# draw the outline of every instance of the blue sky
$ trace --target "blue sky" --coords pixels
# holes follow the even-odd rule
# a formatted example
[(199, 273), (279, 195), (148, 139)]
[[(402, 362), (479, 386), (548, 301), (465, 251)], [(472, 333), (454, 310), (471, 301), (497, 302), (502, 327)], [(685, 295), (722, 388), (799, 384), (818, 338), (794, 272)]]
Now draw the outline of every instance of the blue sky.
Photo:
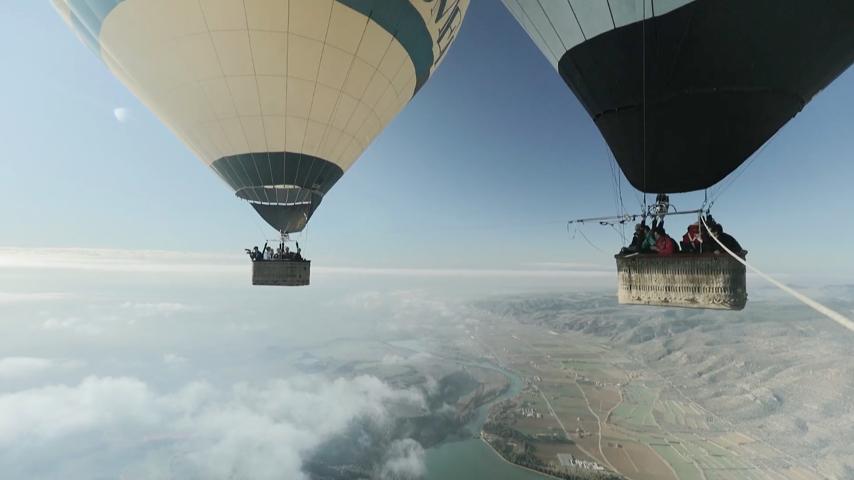
[[(458, 39), (441, 68), (404, 111), (382, 133), (330, 193), (311, 222), (302, 244), (316, 263), (334, 266), (517, 268), (537, 262), (569, 262), (611, 265), (612, 258), (567, 234), (564, 222), (571, 218), (615, 213), (608, 150), (598, 131), (567, 87), (498, 1), (473, 1)], [(0, 83), (4, 106), (0, 129), (5, 135), (1, 182), (1, 246), (188, 250), (239, 253), (273, 232), (151, 114), (107, 70), (94, 55), (73, 36), (47, 2), (4, 2), (0, 8), (0, 54), (6, 63)], [(851, 219), (854, 139), (854, 73), (848, 69), (779, 133), (717, 202), (714, 214), (751, 252), (750, 257), (761, 269), (854, 276), (854, 256), (848, 247), (854, 235)], [(618, 249), (619, 239), (610, 229), (590, 226), (583, 232), (607, 253)], [(703, 194), (673, 196), (674, 203), (683, 210), (698, 207)], [(129, 109), (129, 120), (119, 124), (112, 113), (117, 106)], [(624, 181), (624, 199), (628, 205), (636, 205), (636, 196)], [(672, 233), (681, 232), (681, 219), (670, 222)]]

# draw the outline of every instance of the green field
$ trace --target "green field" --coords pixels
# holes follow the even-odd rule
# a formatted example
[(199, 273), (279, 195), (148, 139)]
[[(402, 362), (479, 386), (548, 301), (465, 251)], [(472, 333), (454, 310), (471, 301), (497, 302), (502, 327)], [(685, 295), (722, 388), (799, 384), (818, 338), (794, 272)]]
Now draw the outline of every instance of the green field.
[(659, 399), (656, 403), (653, 412), (659, 425), (665, 425), (678, 427), (682, 429), (696, 431), (709, 429), (709, 425), (706, 421), (706, 416), (701, 412), (699, 412), (682, 402), (673, 400), (663, 400)]
[(702, 475), (700, 471), (672, 446), (661, 443), (653, 443), (649, 445), (661, 456), (665, 459), (675, 471), (680, 480), (702, 480)]
[(634, 385), (628, 385), (623, 391), (623, 401), (614, 411), (612, 417), (612, 421), (617, 424), (624, 423), (636, 427), (659, 427), (653, 414), (653, 408), (656, 397), (656, 392), (650, 389)]

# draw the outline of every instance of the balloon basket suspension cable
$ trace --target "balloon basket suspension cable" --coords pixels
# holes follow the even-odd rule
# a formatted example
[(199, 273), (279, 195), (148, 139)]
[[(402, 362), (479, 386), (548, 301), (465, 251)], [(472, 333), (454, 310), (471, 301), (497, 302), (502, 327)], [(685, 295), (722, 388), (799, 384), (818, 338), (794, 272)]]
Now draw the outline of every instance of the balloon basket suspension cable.
[[(647, 217), (653, 218), (662, 221), (667, 215), (687, 215), (696, 214), (698, 217), (698, 222), (702, 220), (701, 216), (710, 212), (704, 206), (699, 209), (680, 211), (674, 206), (669, 203), (669, 197), (665, 194), (657, 194), (656, 203), (649, 205), (639, 214), (630, 214), (626, 213), (618, 216), (609, 216), (582, 218), (568, 221), (566, 225), (567, 231), (573, 239), (577, 233), (592, 247), (598, 251), (605, 253), (602, 249), (596, 246), (578, 227), (586, 223), (596, 223), (602, 226), (609, 226), (619, 233), (616, 229), (617, 225), (623, 226), (631, 222), (636, 222), (639, 218), (644, 225)], [(627, 238), (622, 236), (623, 245), (625, 245)], [(571, 224), (575, 226), (574, 232), (570, 230)]]
[(646, 93), (646, 1), (642, 0), (642, 27), (641, 31), (642, 35), (642, 150), (643, 172), (643, 210), (647, 211), (647, 202), (646, 198), (647, 186), (647, 150)]
[[(567, 226), (575, 224), (582, 224), (595, 222), (603, 226), (607, 226), (625, 224), (637, 220), (655, 216), (651, 212), (658, 207), (657, 203), (648, 207), (649, 209), (648, 213), (642, 214), (628, 214), (620, 216), (609, 216), (584, 218), (571, 220), (567, 222)], [(665, 213), (670, 216), (675, 215), (700, 214), (709, 212), (704, 209), (697, 209), (681, 211), (676, 211), (674, 206), (670, 206), (671, 211)], [(663, 218), (664, 214), (659, 215)]]
[[(728, 248), (717, 238), (713, 235), (710, 237), (728, 254), (734, 259), (761, 277), (806, 305), (834, 321), (844, 328), (854, 332), (854, 321), (812, 299), (766, 274), (748, 263), (744, 259), (737, 255)], [(709, 227), (705, 220), (701, 215), (700, 220), (705, 228), (710, 231)]]

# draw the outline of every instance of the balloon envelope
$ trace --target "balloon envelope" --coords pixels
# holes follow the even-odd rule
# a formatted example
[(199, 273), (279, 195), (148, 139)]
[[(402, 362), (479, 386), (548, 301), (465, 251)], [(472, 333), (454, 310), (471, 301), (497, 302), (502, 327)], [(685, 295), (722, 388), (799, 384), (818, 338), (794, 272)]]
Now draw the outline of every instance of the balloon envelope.
[(85, 42), (98, 53), (113, 73), (208, 165), (273, 227), (286, 232), (301, 231), (324, 196), (381, 130), (398, 113), (429, 78), (455, 38), (467, 8), (468, 0), (56, 0), (54, 6)]
[(710, 187), (734, 170), (801, 109), (814, 95), (854, 62), (854, 3), (850, 0), (582, 0), (551, 1), (535, 0), (502, 0), (506, 6), (559, 73), (594, 120), (632, 186), (647, 192), (682, 192)]

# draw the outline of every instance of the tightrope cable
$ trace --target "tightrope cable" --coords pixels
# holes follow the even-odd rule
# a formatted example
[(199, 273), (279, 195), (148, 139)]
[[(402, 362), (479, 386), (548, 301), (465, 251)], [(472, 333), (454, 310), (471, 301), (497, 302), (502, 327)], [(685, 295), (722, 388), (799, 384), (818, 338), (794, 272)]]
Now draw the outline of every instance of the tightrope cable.
[[(721, 248), (733, 258), (758, 275), (813, 309), (851, 331), (854, 332), (854, 322), (841, 314), (827, 307), (771, 277), (748, 263), (725, 246), (714, 235), (710, 235)], [(707, 231), (711, 231), (704, 218), (701, 215), (701, 220)]]

